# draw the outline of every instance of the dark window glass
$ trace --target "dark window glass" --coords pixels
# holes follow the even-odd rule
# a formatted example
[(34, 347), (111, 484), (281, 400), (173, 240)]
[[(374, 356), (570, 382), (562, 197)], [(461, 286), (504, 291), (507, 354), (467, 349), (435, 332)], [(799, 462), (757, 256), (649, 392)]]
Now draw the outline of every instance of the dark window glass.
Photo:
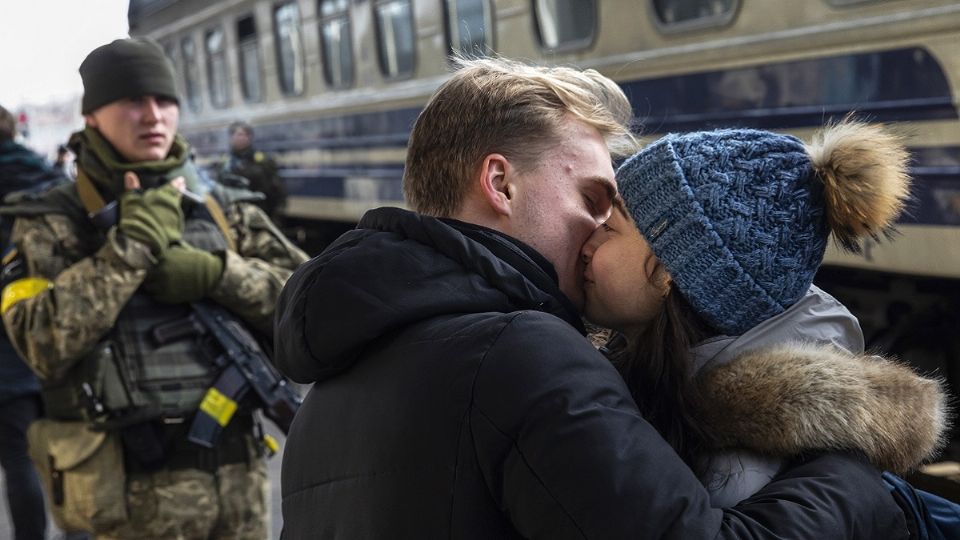
[(335, 88), (343, 88), (352, 85), (354, 66), (353, 62), (350, 19), (348, 10), (349, 4), (348, 0), (319, 0), (321, 51), (323, 58), (323, 72), (326, 83)]
[(660, 24), (664, 26), (682, 25), (687, 26), (707, 26), (715, 24), (724, 24), (731, 19), (737, 6), (737, 0), (653, 0), (654, 11)]
[(174, 67), (174, 69), (177, 69), (176, 49), (174, 43), (167, 43), (163, 45), (164, 54)]
[(491, 22), (490, 7), (488, 0), (445, 0), (447, 43), (449, 52), (458, 52), (465, 56), (483, 56), (491, 49), (489, 30), (492, 26)]
[(375, 18), (378, 41), (378, 52), (381, 71), (388, 79), (413, 75), (414, 67), (414, 58), (415, 40), (411, 0), (379, 0), (374, 3)]
[(200, 85), (200, 68), (198, 63), (196, 47), (192, 38), (188, 37), (181, 40), (181, 49), (183, 60), (183, 70), (187, 101), (189, 108), (193, 111), (200, 111), (202, 107), (202, 99)]
[(662, 132), (705, 130), (720, 127), (753, 127), (772, 129), (819, 126), (831, 117), (840, 118), (854, 109), (859, 116), (878, 123), (955, 115), (949, 83), (942, 67), (929, 52), (917, 47), (879, 52), (848, 54), (797, 61), (764, 63), (760, 65), (620, 83), (628, 95), (644, 96), (645, 125), (654, 125)]
[(221, 27), (207, 31), (205, 38), (208, 82), (211, 102), (214, 107), (222, 108), (228, 105), (230, 89), (226, 55), (225, 36)]
[(298, 6), (295, 2), (288, 2), (277, 7), (274, 12), (275, 40), (278, 59), (278, 70), (281, 89), (287, 95), (301, 95), (304, 89), (303, 50), (300, 32), (300, 18)]
[(261, 70), (258, 41), (255, 23), (253, 16), (248, 16), (237, 20), (238, 56), (241, 88), (244, 99), (249, 102), (258, 102), (262, 100), (261, 77)]
[(588, 47), (593, 40), (596, 27), (597, 2), (593, 0), (534, 0), (535, 12), (538, 34), (542, 46), (547, 49), (567, 49)]

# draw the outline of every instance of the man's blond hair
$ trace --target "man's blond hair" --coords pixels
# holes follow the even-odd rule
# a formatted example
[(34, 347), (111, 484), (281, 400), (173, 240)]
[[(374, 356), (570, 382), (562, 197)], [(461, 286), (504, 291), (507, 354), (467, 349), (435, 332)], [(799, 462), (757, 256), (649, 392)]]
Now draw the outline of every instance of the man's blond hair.
[(521, 172), (535, 168), (539, 163), (539, 156), (561, 139), (565, 122), (572, 117), (598, 130), (615, 157), (634, 153), (638, 143), (629, 130), (633, 111), (622, 90), (612, 81), (593, 70), (582, 70), (566, 67), (538, 67), (502, 58), (465, 59), (454, 58), (456, 73), (437, 90), (418, 117), (410, 137), (403, 180), (403, 192), (410, 207), (423, 214), (446, 217), (456, 214), (483, 159), (493, 153), (503, 154)]

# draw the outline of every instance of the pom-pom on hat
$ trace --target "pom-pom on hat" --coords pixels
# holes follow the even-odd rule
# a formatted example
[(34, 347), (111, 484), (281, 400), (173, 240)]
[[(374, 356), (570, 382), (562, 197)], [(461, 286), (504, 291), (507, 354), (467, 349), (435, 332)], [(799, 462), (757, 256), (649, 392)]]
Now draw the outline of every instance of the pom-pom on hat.
[(132, 38), (128, 39), (118, 39), (91, 51), (81, 64), (79, 70), (84, 88), (84, 93), (81, 104), (83, 114), (88, 114), (103, 106), (123, 98), (132, 98), (147, 95), (162, 96), (179, 102), (172, 65), (159, 46), (154, 41), (143, 38)]
[(859, 237), (886, 232), (902, 210), (909, 193), (910, 178), (906, 173), (907, 153), (899, 139), (878, 126), (846, 120), (823, 129), (809, 146), (792, 136), (763, 131), (742, 129), (667, 135), (628, 159), (617, 171), (618, 187), (632, 218), (669, 274), (679, 291), (716, 330), (735, 336), (790, 307), (806, 293), (821, 262), (831, 231), (844, 248), (857, 251)]

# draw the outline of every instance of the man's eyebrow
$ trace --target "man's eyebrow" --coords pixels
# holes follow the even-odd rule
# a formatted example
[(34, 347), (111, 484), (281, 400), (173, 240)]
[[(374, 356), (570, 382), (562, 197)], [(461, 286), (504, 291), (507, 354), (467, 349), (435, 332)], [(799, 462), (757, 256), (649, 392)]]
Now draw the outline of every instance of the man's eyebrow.
[(602, 188), (605, 192), (608, 198), (612, 200), (618, 196), (616, 182), (608, 178), (600, 176), (586, 178), (588, 181)]

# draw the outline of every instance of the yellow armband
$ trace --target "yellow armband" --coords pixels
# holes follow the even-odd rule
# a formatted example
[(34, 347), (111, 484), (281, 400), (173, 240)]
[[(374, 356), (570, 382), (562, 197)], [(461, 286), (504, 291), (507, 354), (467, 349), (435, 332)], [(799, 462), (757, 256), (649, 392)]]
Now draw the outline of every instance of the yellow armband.
[(26, 277), (12, 282), (5, 287), (0, 295), (0, 314), (5, 314), (8, 309), (18, 302), (31, 298), (52, 287), (52, 282), (46, 279), (37, 277)]

